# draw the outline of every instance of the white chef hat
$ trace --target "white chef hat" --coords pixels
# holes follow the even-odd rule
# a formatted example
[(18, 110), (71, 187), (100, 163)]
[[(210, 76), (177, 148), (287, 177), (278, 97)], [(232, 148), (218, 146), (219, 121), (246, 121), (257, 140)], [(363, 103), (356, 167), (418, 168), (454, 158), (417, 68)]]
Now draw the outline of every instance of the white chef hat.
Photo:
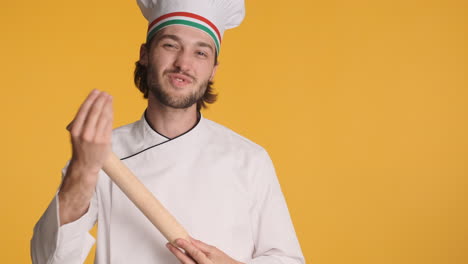
[(147, 37), (147, 43), (154, 36), (156, 32), (165, 27), (176, 24), (194, 27), (203, 31), (213, 38), (216, 47), (216, 51), (219, 55), (220, 46), (222, 37), (225, 30), (239, 26), (245, 15), (244, 0), (136, 0), (144, 16), (149, 22)]

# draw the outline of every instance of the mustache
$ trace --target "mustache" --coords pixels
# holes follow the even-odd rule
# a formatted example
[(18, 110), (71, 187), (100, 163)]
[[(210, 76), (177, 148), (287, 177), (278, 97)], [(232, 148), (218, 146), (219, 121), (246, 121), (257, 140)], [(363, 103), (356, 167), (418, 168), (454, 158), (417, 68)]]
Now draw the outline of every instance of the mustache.
[(170, 70), (166, 70), (162, 73), (164, 74), (162, 75), (169, 74), (173, 73), (180, 74), (184, 75), (189, 78), (193, 81), (196, 81), (196, 78), (193, 76), (179, 69), (168, 69)]

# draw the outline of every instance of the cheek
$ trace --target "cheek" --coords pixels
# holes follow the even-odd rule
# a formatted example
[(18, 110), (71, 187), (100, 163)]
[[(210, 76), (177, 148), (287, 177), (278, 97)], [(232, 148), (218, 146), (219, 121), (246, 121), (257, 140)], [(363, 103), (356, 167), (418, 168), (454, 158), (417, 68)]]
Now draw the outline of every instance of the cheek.
[(152, 61), (150, 64), (150, 70), (152, 75), (158, 76), (158, 78), (161, 78), (162, 75), (164, 70), (167, 69), (161, 63), (160, 61)]
[(152, 64), (153, 69), (157, 71), (162, 73), (162, 71), (166, 70), (171, 68), (172, 62), (172, 58), (166, 54), (165, 54), (155, 51), (150, 58), (151, 59), (150, 63)]
[(213, 72), (214, 66), (210, 63), (205, 63), (202, 65), (200, 65), (199, 72), (200, 75), (203, 76), (204, 79), (210, 79), (211, 76)]

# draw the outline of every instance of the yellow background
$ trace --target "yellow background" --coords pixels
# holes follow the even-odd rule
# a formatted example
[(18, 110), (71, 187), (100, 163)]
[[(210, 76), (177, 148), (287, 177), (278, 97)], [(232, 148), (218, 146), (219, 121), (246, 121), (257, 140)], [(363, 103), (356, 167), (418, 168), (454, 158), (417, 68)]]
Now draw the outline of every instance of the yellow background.
[[(220, 56), (221, 65), (215, 81), (220, 100), (203, 115), (229, 127), (265, 147), (271, 155), (286, 197), (300, 242), (308, 263), (334, 264), (343, 263), (369, 264), (380, 263), (468, 263), (468, 176), (468, 92), (467, 88), (468, 60), (468, 2), (464, 0), (310, 1), (283, 1), (249, 0), (247, 4), (247, 16), (241, 27), (226, 32)], [(145, 39), (146, 24), (134, 1), (71, 1), (45, 0), (41, 1), (3, 1), (0, 11), (1, 157), (2, 169), (1, 208), (1, 263), (29, 263), (29, 244), (33, 227), (52, 198), (60, 181), (60, 171), (70, 155), (69, 139), (65, 127), (88, 92), (93, 88), (106, 90), (115, 97), (115, 127), (139, 119), (146, 104), (132, 82), (132, 73), (141, 42)]]

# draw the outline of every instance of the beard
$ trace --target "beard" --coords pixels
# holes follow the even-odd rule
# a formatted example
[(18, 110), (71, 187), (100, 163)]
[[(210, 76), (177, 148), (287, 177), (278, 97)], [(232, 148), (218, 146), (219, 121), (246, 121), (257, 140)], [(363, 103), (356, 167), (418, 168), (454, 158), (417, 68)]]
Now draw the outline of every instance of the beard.
[[(170, 93), (169, 89), (164, 89), (158, 76), (157, 72), (154, 67), (150, 63), (147, 70), (147, 85), (149, 90), (161, 104), (172, 108), (181, 109), (185, 109), (190, 107), (202, 99), (205, 93), (209, 83), (209, 80), (202, 81), (194, 91), (187, 95), (178, 96)], [(168, 71), (164, 71), (164, 74), (171, 73), (176, 73), (183, 74), (191, 79), (195, 85), (198, 81), (193, 77), (189, 75), (178, 70), (170, 70)]]

